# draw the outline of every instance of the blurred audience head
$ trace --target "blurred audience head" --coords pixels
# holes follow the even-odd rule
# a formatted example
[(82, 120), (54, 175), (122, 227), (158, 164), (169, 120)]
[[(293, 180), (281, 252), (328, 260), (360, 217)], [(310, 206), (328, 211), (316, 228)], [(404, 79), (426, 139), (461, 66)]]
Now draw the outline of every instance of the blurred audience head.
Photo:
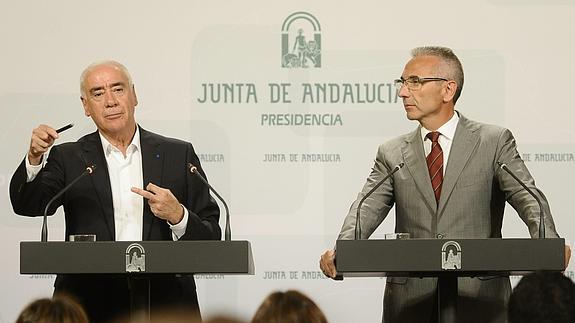
[(256, 312), (251, 323), (327, 323), (326, 317), (315, 303), (307, 296), (295, 290), (289, 290), (285, 292), (275, 292), (271, 294), (265, 299)]
[(83, 308), (75, 301), (69, 297), (61, 296), (57, 296), (53, 298), (45, 298), (39, 299), (31, 303), (24, 308), (17, 319), (15, 323), (87, 323), (89, 322), (86, 314)]
[(508, 311), (508, 315), (509, 323), (545, 323), (549, 322), (558, 323), (575, 323), (575, 285), (571, 279), (558, 272), (539, 272), (524, 276), (514, 289), (509, 300)]
[(149, 321), (146, 317), (145, 313), (141, 312), (137, 312), (133, 315), (128, 315), (124, 317), (120, 317), (108, 323), (139, 323), (143, 322), (156, 323), (246, 323), (229, 315), (221, 315), (219, 314), (212, 316), (205, 320), (202, 319), (197, 311), (190, 311), (182, 309), (163, 309), (153, 311), (150, 314)]
[(218, 315), (216, 316), (215, 316), (203, 321), (203, 323), (246, 323), (242, 321), (231, 316), (222, 315)]

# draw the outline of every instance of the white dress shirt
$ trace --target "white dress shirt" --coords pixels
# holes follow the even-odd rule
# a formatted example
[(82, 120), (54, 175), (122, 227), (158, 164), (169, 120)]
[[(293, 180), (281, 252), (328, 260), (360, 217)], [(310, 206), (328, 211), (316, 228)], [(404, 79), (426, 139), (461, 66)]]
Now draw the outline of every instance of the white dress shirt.
[[(453, 140), (459, 119), (459, 116), (457, 112), (455, 112), (451, 119), (444, 124), (438, 129), (436, 131), (440, 133), (438, 141), (443, 152), (443, 175), (447, 167), (448, 159)], [(428, 133), (433, 132), (421, 126), (421, 133), (424, 149), (425, 156), (429, 155), (431, 148), (432, 144), (430, 139), (426, 137)]]
[(130, 191), (132, 187), (143, 188), (142, 162), (139, 129), (137, 129), (130, 144), (126, 147), (126, 156), (117, 148), (110, 143), (101, 133), (99, 133), (103, 148), (104, 154), (107, 164), (111, 187), (114, 214), (115, 236), (116, 241), (137, 241), (142, 240), (143, 218), (143, 199), (138, 195)]

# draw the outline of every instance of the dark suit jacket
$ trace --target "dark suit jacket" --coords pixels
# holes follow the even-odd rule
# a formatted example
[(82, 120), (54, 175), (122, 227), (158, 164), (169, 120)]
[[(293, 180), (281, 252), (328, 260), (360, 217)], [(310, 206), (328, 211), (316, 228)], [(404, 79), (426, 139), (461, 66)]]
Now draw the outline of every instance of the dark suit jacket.
[[(535, 186), (535, 182), (517, 151), (515, 140), (510, 131), (504, 128), (472, 121), (460, 114), (445, 173), (440, 200), (436, 203), (425, 159), (420, 127), (411, 132), (380, 145), (373, 169), (362, 191), (352, 205), (340, 232), (339, 239), (353, 239), (358, 201), (399, 163), (404, 162), (405, 166), (370, 196), (362, 206), (362, 238), (367, 239), (385, 218), (390, 210), (395, 205), (396, 232), (409, 232), (411, 238), (442, 239), (475, 238), (502, 238), (501, 230), (506, 200), (510, 203), (527, 225), (532, 237), (537, 237), (539, 222), (539, 208), (536, 200), (509, 175), (498, 166), (499, 161), (507, 164), (527, 186), (540, 194), (545, 215), (546, 237), (558, 237), (546, 198)], [(462, 317), (461, 322), (501, 323), (506, 321), (506, 305), (511, 289), (508, 277), (459, 278), (458, 316)], [(384, 322), (389, 323), (428, 322), (433, 310), (436, 282), (433, 278), (427, 279), (392, 277), (387, 279), (384, 301)]]
[[(90, 165), (96, 165), (94, 173), (81, 179), (50, 207), (49, 214), (52, 215), (60, 205), (64, 205), (66, 229), (66, 240), (72, 234), (96, 234), (98, 241), (115, 241), (115, 231), (112, 196), (109, 175), (100, 138), (97, 131), (81, 138), (77, 142), (61, 144), (53, 147), (45, 166), (31, 183), (26, 183), (27, 178), (24, 160), (13, 175), (10, 185), (10, 195), (13, 208), (17, 214), (29, 216), (41, 216), (48, 200), (79, 175)], [(170, 189), (174, 195), (188, 210), (189, 218), (185, 234), (180, 240), (218, 240), (222, 237), (219, 225), (219, 208), (210, 195), (207, 187), (187, 171), (187, 163), (193, 163), (204, 174), (197, 156), (191, 144), (186, 142), (158, 135), (140, 128), (143, 180), (144, 187), (150, 182), (164, 188)], [(124, 277), (72, 275), (62, 275), (56, 278), (55, 292), (65, 292), (75, 295), (86, 306), (93, 321), (108, 319), (106, 314), (100, 311), (110, 311), (112, 315), (127, 310), (128, 285)], [(193, 276), (183, 276), (166, 275), (156, 277), (152, 282), (152, 297), (157, 299), (156, 303), (187, 304), (197, 307), (197, 301)], [(171, 230), (165, 221), (154, 216), (147, 202), (144, 202), (143, 219), (143, 240), (172, 240)], [(123, 304), (114, 309), (109, 308), (118, 303)], [(112, 304), (102, 305), (109, 299)], [(186, 255), (174, 255), (174, 257), (181, 257)]]

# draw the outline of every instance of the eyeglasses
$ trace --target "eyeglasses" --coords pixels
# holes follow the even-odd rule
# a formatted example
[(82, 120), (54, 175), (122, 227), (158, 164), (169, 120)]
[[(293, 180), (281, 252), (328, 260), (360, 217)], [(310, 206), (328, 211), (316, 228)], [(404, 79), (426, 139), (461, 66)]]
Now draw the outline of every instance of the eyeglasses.
[(409, 90), (419, 90), (423, 84), (423, 83), (433, 81), (449, 81), (448, 79), (436, 77), (427, 77), (411, 76), (406, 79), (402, 79), (404, 78), (402, 77), (399, 79), (394, 80), (394, 84), (398, 92), (403, 87), (401, 86), (406, 85)]

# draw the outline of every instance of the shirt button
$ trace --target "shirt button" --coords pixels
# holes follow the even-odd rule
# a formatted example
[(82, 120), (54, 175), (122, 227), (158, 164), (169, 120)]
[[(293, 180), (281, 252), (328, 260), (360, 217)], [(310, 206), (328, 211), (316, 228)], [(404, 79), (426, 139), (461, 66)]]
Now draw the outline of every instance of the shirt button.
[(444, 235), (442, 234), (438, 234), (436, 235), (437, 239), (443, 239), (444, 237)]

